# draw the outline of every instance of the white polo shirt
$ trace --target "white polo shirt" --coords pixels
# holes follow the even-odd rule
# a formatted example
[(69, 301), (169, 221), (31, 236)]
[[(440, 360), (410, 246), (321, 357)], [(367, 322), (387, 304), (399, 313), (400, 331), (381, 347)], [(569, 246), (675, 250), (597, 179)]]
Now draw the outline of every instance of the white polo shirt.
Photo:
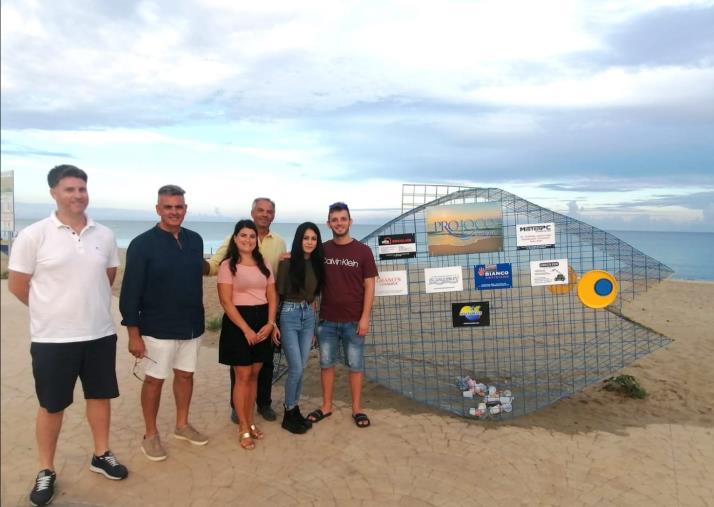
[(53, 211), (50, 217), (32, 224), (21, 231), (13, 244), (8, 266), (9, 270), (32, 275), (29, 294), (30, 332), (32, 342), (57, 343), (88, 341), (111, 335), (116, 332), (111, 313), (111, 290), (106, 269), (119, 266), (118, 250), (113, 232), (108, 228), (88, 218), (86, 227), (78, 234), (70, 227), (60, 222)]

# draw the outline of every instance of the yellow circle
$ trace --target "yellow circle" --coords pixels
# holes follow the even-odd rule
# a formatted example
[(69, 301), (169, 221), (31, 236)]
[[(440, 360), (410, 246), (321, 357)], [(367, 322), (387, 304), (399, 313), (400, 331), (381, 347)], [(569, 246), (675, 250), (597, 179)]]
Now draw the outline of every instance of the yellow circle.
[[(578, 283), (577, 290), (579, 299), (585, 306), (597, 309), (606, 307), (616, 300), (618, 292), (618, 284), (614, 276), (607, 272), (602, 270), (592, 270), (582, 275)], [(598, 294), (598, 290), (608, 293)], [(596, 286), (599, 287), (596, 291)]]

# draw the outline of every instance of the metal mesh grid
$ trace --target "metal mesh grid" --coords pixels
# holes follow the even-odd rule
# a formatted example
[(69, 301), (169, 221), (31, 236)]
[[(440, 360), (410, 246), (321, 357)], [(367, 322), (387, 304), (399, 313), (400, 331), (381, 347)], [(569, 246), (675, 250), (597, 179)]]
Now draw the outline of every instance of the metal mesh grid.
[[(418, 253), (415, 258), (378, 261), (379, 271), (406, 270), (408, 275), (409, 294), (404, 296), (383, 296), (375, 299), (370, 335), (366, 349), (366, 374), (368, 378), (415, 400), (461, 415), (467, 415), (479, 400), (464, 398), (455, 384), (455, 378), (468, 376), (480, 382), (511, 390), (514, 397), (512, 412), (498, 415), (498, 419), (506, 419), (540, 409), (613, 373), (646, 354), (669, 343), (669, 339), (620, 315), (621, 300), (629, 300), (670, 275), (672, 270), (610, 234), (579, 221), (543, 208), (500, 189), (428, 185), (404, 185), (401, 216), (380, 227), (362, 240), (378, 259), (377, 237), (386, 234), (415, 233)], [(428, 257), (426, 245), (425, 210), (432, 205), (501, 201), (503, 213), (503, 252)], [(567, 258), (572, 269), (579, 275), (594, 269), (606, 270), (615, 276), (621, 286), (618, 299), (606, 309), (596, 310), (586, 307), (580, 302), (574, 289), (564, 294), (553, 294), (545, 287), (530, 287), (530, 261)], [(556, 247), (547, 249), (516, 250), (515, 224), (553, 222), (556, 226)], [(464, 291), (432, 294), (425, 294), (424, 268), (461, 265), (464, 284)], [(451, 303), (489, 300), (491, 320), (489, 327), (453, 328), (451, 318)], [(513, 285), (511, 289), (479, 290), (474, 286), (473, 265), (512, 263)]]
[(287, 373), (288, 369), (287, 360), (283, 353), (282, 348), (277, 348), (273, 354), (274, 367), (272, 379), (272, 384), (276, 383)]

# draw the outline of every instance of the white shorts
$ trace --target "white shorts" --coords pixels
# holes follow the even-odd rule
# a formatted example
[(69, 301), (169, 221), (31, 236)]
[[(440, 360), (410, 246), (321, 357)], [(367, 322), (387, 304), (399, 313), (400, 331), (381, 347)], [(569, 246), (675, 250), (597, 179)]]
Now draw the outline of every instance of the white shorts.
[(145, 358), (142, 362), (145, 368), (145, 375), (160, 379), (167, 379), (173, 369), (180, 370), (186, 372), (195, 372), (198, 356), (200, 346), (201, 338), (196, 338), (183, 340), (165, 339), (159, 339), (148, 336), (144, 336), (145, 348)]

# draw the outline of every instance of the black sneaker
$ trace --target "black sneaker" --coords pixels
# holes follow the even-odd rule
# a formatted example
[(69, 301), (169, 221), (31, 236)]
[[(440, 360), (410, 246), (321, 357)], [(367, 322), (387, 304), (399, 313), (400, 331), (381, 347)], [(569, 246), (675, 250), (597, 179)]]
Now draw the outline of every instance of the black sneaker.
[(270, 405), (264, 406), (258, 406), (257, 410), (260, 415), (267, 421), (274, 421), (277, 419), (277, 415)]
[(128, 475), (128, 471), (126, 467), (118, 462), (116, 458), (111, 451), (107, 451), (103, 455), (99, 456), (93, 455), (91, 463), (89, 467), (91, 471), (103, 474), (106, 478), (114, 480), (120, 480), (126, 478)]
[(34, 506), (42, 506), (50, 504), (54, 497), (54, 486), (56, 479), (56, 473), (48, 469), (44, 469), (38, 473), (34, 486), (29, 497), (30, 503)]

